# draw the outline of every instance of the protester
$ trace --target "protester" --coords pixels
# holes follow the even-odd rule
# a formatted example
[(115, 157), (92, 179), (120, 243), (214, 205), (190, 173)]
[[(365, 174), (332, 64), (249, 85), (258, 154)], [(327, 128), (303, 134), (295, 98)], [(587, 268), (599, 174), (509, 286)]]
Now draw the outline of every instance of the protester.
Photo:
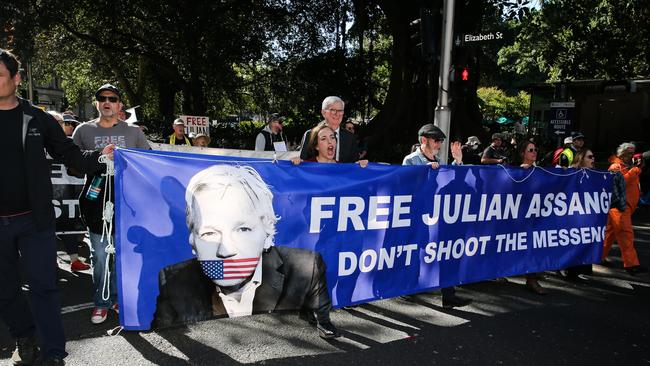
[(570, 147), (572, 143), (572, 137), (568, 136), (563, 141), (563, 145), (559, 146), (555, 150), (551, 151), (543, 158), (542, 163), (543, 166), (552, 167), (560, 167), (560, 156), (564, 150)]
[[(518, 147), (518, 154), (521, 160), (520, 167), (527, 169), (536, 166), (537, 156), (538, 151), (536, 146), (533, 142), (527, 141), (523, 141)], [(546, 289), (541, 286), (538, 280), (540, 276), (538, 273), (528, 273), (524, 276), (526, 277), (526, 288), (531, 291), (539, 295), (544, 295), (547, 293)]]
[(168, 141), (169, 145), (181, 145), (192, 146), (192, 145), (189, 139), (185, 134), (185, 122), (180, 118), (178, 118), (173, 121), (172, 128), (173, 126), (174, 133), (169, 136)]
[[(447, 136), (438, 127), (432, 124), (425, 124), (419, 129), (418, 133), (419, 147), (413, 152), (405, 157), (402, 165), (430, 165), (432, 169), (438, 169), (441, 164), (437, 156), (441, 146)], [(462, 307), (470, 304), (472, 300), (463, 298), (457, 295), (454, 287), (441, 288), (442, 300), (442, 304), (444, 308)], [(453, 160), (452, 165), (462, 165), (463, 161), (463, 157), (460, 142), (453, 142), (450, 147)]]
[(125, 106), (123, 106), (120, 110), (118, 114), (118, 119), (122, 121), (125, 121), (130, 118), (131, 114), (131, 113), (127, 111)]
[(623, 143), (617, 147), (616, 155), (611, 157), (609, 171), (621, 173), (625, 179), (626, 207), (623, 211), (615, 207), (610, 207), (605, 234), (604, 247), (601, 260), (605, 261), (615, 240), (620, 249), (624, 267), (629, 274), (634, 275), (640, 273), (647, 272), (647, 268), (640, 265), (636, 250), (634, 246), (634, 235), (631, 217), (637, 207), (640, 195), (639, 180), (643, 163), (642, 159), (632, 160), (635, 153), (635, 145), (631, 143)]
[[(27, 101), (16, 96), (16, 91), (21, 81), (18, 59), (9, 51), (0, 48), (0, 119), (7, 137), (0, 149), (6, 171), (12, 174), (0, 174), (0, 272), (2, 276), (0, 291), (0, 315), (8, 327), (11, 335), (16, 341), (16, 348), (11, 357), (13, 363), (26, 365), (35, 363), (38, 351), (35, 330), (39, 333), (40, 355), (39, 362), (44, 365), (62, 365), (67, 354), (65, 350), (65, 338), (61, 316), (59, 292), (56, 281), (56, 253), (55, 220), (52, 198), (50, 167), (43, 150), (70, 166), (84, 172), (100, 171), (102, 165), (98, 163), (99, 152), (83, 152), (67, 138), (55, 119)], [(22, 291), (21, 274), (25, 277), (29, 291)], [(101, 153), (106, 154), (112, 153), (113, 145), (106, 145)], [(29, 304), (24, 294), (29, 294)]]
[(577, 154), (573, 160), (573, 163), (571, 167), (578, 169), (594, 169), (595, 167), (594, 162), (595, 164), (595, 157), (593, 153), (590, 149), (583, 149)]
[(193, 146), (198, 147), (209, 147), (209, 146), (211, 142), (211, 138), (207, 135), (203, 133), (199, 133), (194, 136), (193, 141)]
[(461, 148), (463, 156), (463, 160), (464, 164), (477, 165), (481, 164), (482, 151), (480, 149), (480, 145), (481, 143), (477, 136), (470, 136), (465, 144)]
[[(323, 99), (321, 113), (325, 120), (320, 123), (325, 124), (333, 130), (337, 141), (337, 145), (335, 153), (335, 160), (340, 163), (352, 163), (357, 161), (358, 157), (356, 147), (356, 140), (353, 134), (344, 129), (340, 128), (344, 112), (344, 103), (342, 99), (336, 96), (329, 96)], [(307, 130), (303, 136), (300, 157), (302, 160), (306, 160), (315, 157), (309, 154), (307, 147), (311, 130)]]
[[(594, 169), (595, 157), (593, 153), (590, 149), (584, 148), (577, 153), (573, 159), (573, 163), (571, 167), (578, 169)], [(590, 263), (585, 265), (579, 265), (567, 268), (565, 274), (563, 275), (563, 279), (574, 282), (579, 282), (584, 281), (578, 276), (581, 274), (592, 274), (592, 267)], [(560, 272), (561, 276), (563, 274)]]
[(584, 144), (584, 136), (580, 131), (575, 131), (571, 133), (571, 144), (563, 150), (559, 157), (558, 166), (567, 168), (570, 167), (573, 163), (574, 158), (577, 154), (582, 148)]
[(506, 149), (503, 145), (504, 135), (500, 133), (494, 133), (492, 136), (492, 142), (484, 151), (481, 158), (481, 164), (503, 164), (507, 163), (508, 158)]
[[(313, 157), (303, 161), (311, 162), (326, 163), (338, 163), (334, 158), (337, 144), (337, 141), (333, 130), (325, 124), (320, 124), (311, 130), (307, 146), (308, 155)], [(300, 164), (303, 160), (299, 157), (295, 157), (291, 160), (294, 165)], [(364, 159), (358, 161), (361, 167), (366, 167), (369, 161)]]
[[(105, 322), (109, 308), (117, 312), (119, 311), (117, 300), (114, 261), (108, 264), (110, 275), (107, 280), (104, 273), (107, 269), (106, 259), (107, 255), (106, 249), (113, 238), (113, 233), (103, 236), (104, 212), (105, 202), (114, 200), (114, 190), (110, 190), (110, 195), (105, 192), (106, 177), (101, 173), (87, 174), (85, 185), (79, 200), (82, 217), (88, 228), (91, 245), (91, 262), (93, 267), (94, 297), (94, 307), (91, 317), (91, 322), (97, 324)], [(122, 107), (121, 92), (118, 88), (110, 84), (104, 84), (95, 92), (96, 106), (99, 113), (99, 118), (80, 125), (74, 132), (73, 139), (76, 144), (83, 149), (101, 149), (110, 143), (114, 144), (122, 148), (131, 148), (150, 149), (149, 145), (142, 131), (138, 128), (130, 125), (119, 119), (119, 112)], [(104, 297), (102, 291), (106, 285), (108, 289), (109, 295)], [(107, 184), (111, 185), (113, 181), (112, 176)]]
[(284, 117), (283, 117), (276, 113), (274, 113), (268, 118), (266, 126), (259, 133), (256, 138), (255, 145), (255, 151), (288, 151), (287, 139), (282, 130), (283, 128)]
[(360, 140), (357, 134), (357, 124), (353, 120), (349, 119), (344, 123), (344, 128), (351, 133), (355, 135), (357, 148), (357, 155), (358, 153), (357, 159), (365, 159), (367, 155), (368, 149), (367, 144), (365, 140)]
[[(405, 157), (402, 165), (431, 165), (432, 169), (437, 169), (441, 164), (438, 159), (437, 155), (446, 136), (438, 127), (432, 124), (423, 125), (418, 132), (419, 145), (415, 150), (415, 151)], [(463, 165), (463, 158), (461, 146), (459, 142), (455, 142), (450, 145), (453, 159), (452, 165)]]

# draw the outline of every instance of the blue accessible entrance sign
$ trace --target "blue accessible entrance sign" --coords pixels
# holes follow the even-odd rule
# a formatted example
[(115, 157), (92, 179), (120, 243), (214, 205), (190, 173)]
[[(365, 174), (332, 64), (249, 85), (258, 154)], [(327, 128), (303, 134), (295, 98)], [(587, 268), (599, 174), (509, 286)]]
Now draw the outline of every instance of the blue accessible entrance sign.
[(575, 106), (575, 102), (552, 102), (550, 105), (550, 109), (551, 117), (549, 126), (551, 134), (552, 134), (558, 137), (562, 137), (569, 134), (571, 130), (572, 121), (573, 117), (573, 113)]

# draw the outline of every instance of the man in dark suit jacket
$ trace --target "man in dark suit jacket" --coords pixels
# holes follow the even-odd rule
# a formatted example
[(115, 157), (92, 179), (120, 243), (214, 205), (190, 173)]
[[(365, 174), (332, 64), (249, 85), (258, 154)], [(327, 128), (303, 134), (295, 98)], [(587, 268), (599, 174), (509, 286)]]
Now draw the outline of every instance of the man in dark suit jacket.
[[(353, 163), (358, 161), (357, 146), (355, 135), (340, 127), (343, 118), (344, 110), (344, 102), (339, 97), (333, 96), (329, 96), (323, 100), (321, 112), (325, 120), (320, 123), (326, 124), (337, 134), (337, 153), (335, 158), (337, 162), (344, 163)], [(307, 147), (309, 142), (311, 129), (305, 132), (302, 139), (300, 159), (305, 160), (314, 157), (309, 155)]]
[[(325, 280), (325, 265), (319, 253), (302, 249), (272, 246), (262, 254), (262, 281), (256, 290), (253, 302), (253, 313), (267, 313), (275, 311), (302, 310), (314, 312), (319, 324), (330, 323), (329, 315), (331, 304)], [(159, 275), (160, 292), (157, 302), (157, 307), (152, 327), (164, 327), (178, 324), (195, 322), (215, 317), (226, 317), (228, 314), (219, 296), (218, 288), (202, 271), (198, 261), (193, 259), (164, 268)]]
[(159, 274), (159, 294), (152, 327), (163, 327), (222, 316), (237, 316), (288, 310), (300, 310), (316, 318), (319, 335), (324, 338), (335, 338), (339, 333), (330, 320), (331, 303), (325, 277), (325, 265), (319, 253), (303, 249), (275, 247), (273, 241), (277, 219), (272, 204), (273, 194), (253, 167), (218, 164), (205, 169), (193, 176), (186, 189), (186, 220), (190, 232), (189, 241), (197, 258), (165, 267)]

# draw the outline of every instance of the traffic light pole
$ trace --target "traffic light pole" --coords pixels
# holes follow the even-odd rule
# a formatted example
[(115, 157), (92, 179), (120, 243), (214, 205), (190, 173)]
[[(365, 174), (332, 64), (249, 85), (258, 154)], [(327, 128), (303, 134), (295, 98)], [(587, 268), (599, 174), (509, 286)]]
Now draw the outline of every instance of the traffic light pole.
[(448, 105), (449, 78), (450, 74), (450, 65), (452, 49), (453, 27), (455, 0), (445, 0), (443, 10), (443, 29), (441, 43), (441, 56), (440, 61), (439, 84), (438, 100), (435, 112), (434, 122), (445, 134), (448, 137), (442, 145), (439, 154), (440, 161), (446, 164), (448, 160), (449, 150), (450, 127), (451, 111)]

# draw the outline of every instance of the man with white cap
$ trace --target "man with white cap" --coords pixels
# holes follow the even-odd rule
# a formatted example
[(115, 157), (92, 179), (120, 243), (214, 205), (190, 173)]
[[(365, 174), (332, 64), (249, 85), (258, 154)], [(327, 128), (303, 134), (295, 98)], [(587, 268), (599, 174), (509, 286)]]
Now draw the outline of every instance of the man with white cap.
[(193, 146), (189, 139), (185, 134), (185, 122), (180, 118), (178, 118), (173, 121), (173, 125), (174, 133), (169, 136), (168, 143), (171, 145), (180, 145)]

